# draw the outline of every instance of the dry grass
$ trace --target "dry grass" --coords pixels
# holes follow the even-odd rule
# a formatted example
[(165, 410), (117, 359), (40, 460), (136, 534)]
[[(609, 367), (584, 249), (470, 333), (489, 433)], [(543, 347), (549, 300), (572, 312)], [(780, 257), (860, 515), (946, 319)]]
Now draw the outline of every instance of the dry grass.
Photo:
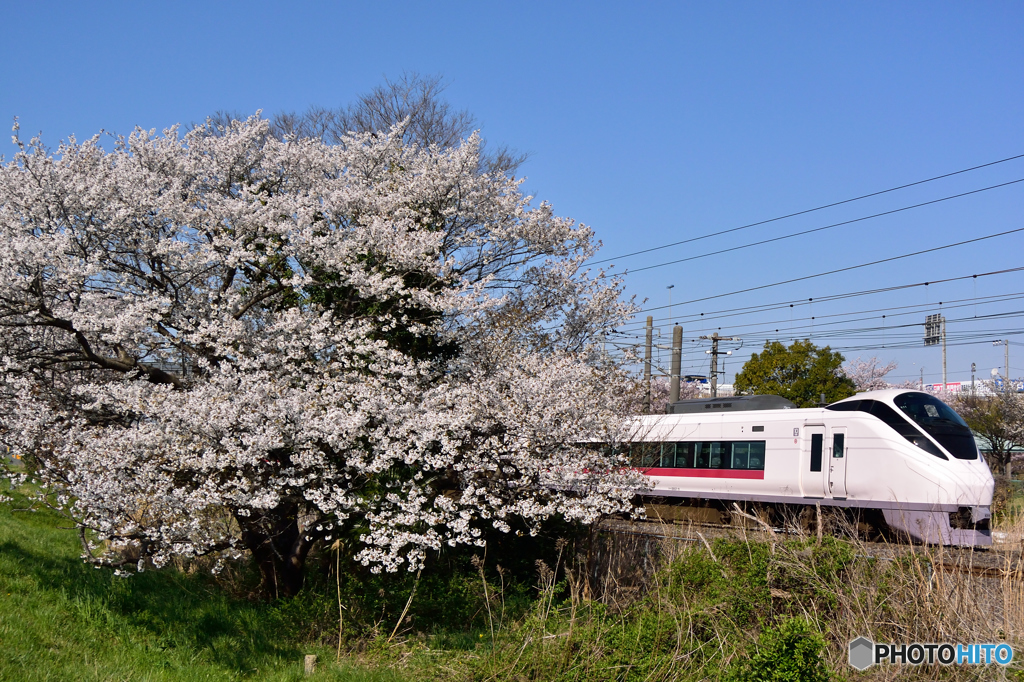
[[(709, 652), (719, 655), (718, 670), (756, 643), (759, 629), (794, 615), (813, 622), (829, 643), (825, 655), (830, 668), (845, 677), (868, 680), (962, 680), (1022, 679), (1020, 660), (1024, 655), (1024, 566), (1020, 561), (1024, 529), (1024, 515), (1003, 518), (994, 529), (997, 541), (991, 549), (963, 549), (900, 543), (867, 543), (849, 537), (841, 542), (853, 558), (841, 566), (834, 566), (837, 551), (819, 552), (822, 542), (831, 547), (836, 540), (795, 530), (784, 535), (765, 528), (742, 528), (731, 531), (728, 540), (708, 538), (705, 528), (663, 524), (657, 538), (621, 533), (605, 535), (590, 566), (588, 587), (613, 613), (621, 614), (624, 623), (638, 608), (658, 610), (677, 625), (676, 649), (670, 657), (680, 665), (660, 669), (648, 679), (700, 679), (713, 671), (705, 668)], [(754, 605), (761, 610), (758, 627), (729, 621), (729, 609), (673, 590), (671, 571), (664, 570), (697, 553), (706, 554), (730, 580), (738, 579), (736, 564), (715, 556), (716, 548), (729, 546), (734, 553), (748, 550), (755, 565), (755, 555), (767, 548), (764, 579), (770, 601)], [(962, 643), (1007, 642), (1018, 652), (1018, 661), (1008, 669), (997, 666), (881, 665), (859, 674), (847, 664), (847, 644), (860, 635), (881, 643), (945, 642)]]

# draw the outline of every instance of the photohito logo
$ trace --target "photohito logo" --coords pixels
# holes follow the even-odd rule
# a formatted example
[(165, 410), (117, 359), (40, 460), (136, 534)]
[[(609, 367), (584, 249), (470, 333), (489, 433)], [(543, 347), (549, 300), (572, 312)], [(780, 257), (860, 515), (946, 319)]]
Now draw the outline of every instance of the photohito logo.
[(849, 663), (853, 668), (862, 671), (872, 666), (884, 663), (916, 665), (938, 663), (942, 665), (984, 665), (997, 664), (1005, 666), (1013, 661), (1013, 649), (1007, 643), (985, 643), (965, 644), (943, 643), (915, 643), (909, 644), (875, 643), (864, 637), (859, 637), (849, 643)]

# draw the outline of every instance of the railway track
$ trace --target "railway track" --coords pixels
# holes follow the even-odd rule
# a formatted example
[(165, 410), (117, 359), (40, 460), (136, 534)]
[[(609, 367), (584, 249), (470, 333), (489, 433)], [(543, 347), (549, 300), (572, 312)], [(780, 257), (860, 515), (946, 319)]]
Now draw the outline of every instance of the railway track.
[[(864, 556), (881, 560), (895, 560), (902, 557), (917, 555), (927, 559), (932, 567), (947, 571), (987, 578), (1024, 580), (1024, 566), (1021, 549), (998, 545), (990, 547), (948, 547), (917, 545), (906, 543), (859, 541)], [(738, 540), (763, 540), (773, 537), (780, 539), (806, 537), (805, 533), (785, 528), (728, 526), (708, 523), (670, 523), (662, 521), (629, 521), (618, 519), (605, 519), (598, 528), (598, 532), (637, 536), (703, 545), (710, 549), (710, 541), (719, 538)]]

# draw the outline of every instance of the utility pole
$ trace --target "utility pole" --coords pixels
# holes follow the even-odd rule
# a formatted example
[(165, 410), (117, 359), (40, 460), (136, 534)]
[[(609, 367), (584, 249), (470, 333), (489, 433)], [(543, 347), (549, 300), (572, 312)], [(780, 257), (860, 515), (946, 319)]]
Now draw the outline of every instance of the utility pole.
[(1004, 360), (1005, 375), (1004, 384), (1004, 390), (1008, 390), (1009, 386), (1010, 375), (1009, 358), (1009, 349), (1008, 347), (1009, 341), (1007, 338), (1004, 342), (1005, 359)]
[(943, 390), (943, 395), (946, 395), (948, 390), (947, 379), (947, 356), (946, 333), (946, 321), (943, 315), (941, 319), (942, 362)]
[(682, 327), (678, 325), (673, 327), (673, 337), (671, 354), (670, 403), (673, 403), (679, 400), (680, 386), (681, 355), (682, 337)]
[(705, 352), (711, 355), (711, 361), (710, 365), (711, 369), (710, 379), (711, 387), (711, 393), (713, 398), (717, 398), (718, 360), (720, 354), (730, 355), (732, 351), (722, 352), (718, 351), (718, 345), (720, 341), (730, 341), (739, 340), (739, 337), (720, 337), (716, 331), (712, 336), (702, 336), (699, 338), (712, 341), (712, 349)]
[(647, 316), (646, 332), (645, 351), (644, 374), (645, 389), (644, 402), (644, 413), (649, 414), (651, 410), (651, 369), (652, 353), (653, 331), (653, 316)]
[(971, 391), (972, 397), (975, 393), (975, 383), (976, 363), (972, 362), (971, 369)]

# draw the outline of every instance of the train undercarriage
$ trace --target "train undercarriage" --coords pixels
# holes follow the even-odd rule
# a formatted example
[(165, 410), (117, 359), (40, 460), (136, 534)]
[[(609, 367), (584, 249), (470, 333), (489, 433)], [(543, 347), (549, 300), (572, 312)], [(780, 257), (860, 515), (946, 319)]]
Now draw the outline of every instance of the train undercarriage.
[(902, 509), (895, 505), (888, 509), (863, 506), (844, 506), (831, 499), (788, 503), (709, 498), (644, 496), (637, 499), (637, 504), (645, 508), (648, 521), (676, 524), (699, 524), (765, 530), (776, 532), (818, 535), (822, 534), (855, 537), (868, 541), (883, 541), (982, 547), (991, 545), (990, 516), (986, 507), (959, 507), (955, 510), (931, 509), (920, 510)]

